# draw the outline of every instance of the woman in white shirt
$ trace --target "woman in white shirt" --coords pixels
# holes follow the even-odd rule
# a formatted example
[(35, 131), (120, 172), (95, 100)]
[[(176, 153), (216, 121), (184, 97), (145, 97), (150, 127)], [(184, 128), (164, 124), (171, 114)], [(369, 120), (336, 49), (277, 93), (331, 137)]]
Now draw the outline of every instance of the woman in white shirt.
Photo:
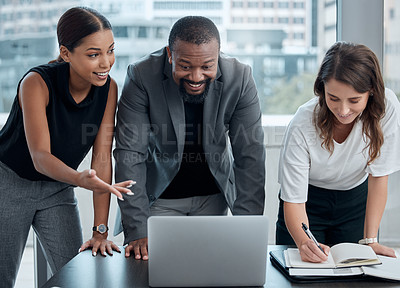
[[(370, 245), (377, 254), (395, 257), (394, 250), (377, 243), (378, 230), (387, 199), (387, 189), (388, 175), (400, 169), (400, 104), (395, 94), (390, 89), (385, 89), (377, 57), (367, 46), (337, 41), (327, 52), (324, 58), (314, 85), (315, 97), (300, 107), (286, 130), (279, 166), (280, 204), (276, 232), (276, 244), (296, 244), (304, 261), (321, 262), (326, 260), (329, 248), (326, 244), (332, 245), (343, 242), (357, 242)], [(302, 222), (307, 225), (323, 248), (325, 255), (302, 229)]]

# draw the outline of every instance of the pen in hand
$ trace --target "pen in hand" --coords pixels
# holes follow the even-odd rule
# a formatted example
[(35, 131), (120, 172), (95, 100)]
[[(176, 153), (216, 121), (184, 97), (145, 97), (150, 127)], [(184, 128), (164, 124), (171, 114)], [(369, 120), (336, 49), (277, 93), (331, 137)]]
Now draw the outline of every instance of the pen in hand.
[(307, 235), (317, 246), (326, 256), (328, 256), (324, 251), (321, 246), (320, 246), (315, 238), (309, 229), (306, 224), (302, 223), (302, 228)]

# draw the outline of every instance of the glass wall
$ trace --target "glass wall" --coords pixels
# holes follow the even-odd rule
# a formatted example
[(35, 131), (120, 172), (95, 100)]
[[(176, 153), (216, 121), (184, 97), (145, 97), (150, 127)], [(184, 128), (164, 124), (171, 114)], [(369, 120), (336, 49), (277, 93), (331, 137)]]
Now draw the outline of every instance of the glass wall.
[(251, 65), (261, 101), (263, 114), (293, 114), (298, 106), (313, 96), (312, 86), (322, 55), (335, 40), (336, 14), (336, 2), (332, 0), (212, 0), (207, 1), (117, 0), (91, 1), (76, 0), (60, 1), (41, 0), (31, 1), (2, 0), (0, 7), (0, 112), (8, 112), (16, 93), (16, 88), (19, 80), (30, 67), (47, 62), (57, 57), (56, 24), (61, 14), (71, 6), (86, 5), (98, 10), (107, 16), (113, 26), (116, 43), (116, 62), (111, 74), (116, 79), (119, 86), (123, 85), (127, 65), (146, 54), (166, 45), (170, 27), (179, 18), (186, 15), (203, 15), (213, 20), (220, 30), (222, 41), (221, 47), (223, 52)]
[[(8, 112), (16, 94), (16, 88), (20, 79), (30, 67), (45, 63), (57, 57), (56, 24), (61, 14), (71, 6), (84, 5), (97, 9), (108, 17), (113, 26), (116, 43), (116, 62), (111, 74), (122, 88), (127, 65), (145, 55), (166, 45), (170, 27), (179, 18), (186, 15), (201, 15), (211, 18), (217, 25), (221, 33), (223, 52), (251, 65), (259, 93), (263, 114), (293, 114), (299, 106), (313, 96), (313, 84), (318, 67), (325, 51), (336, 39), (336, 0), (210, 0), (206, 1), (120, 0), (88, 1), (81, 0), (65, 1), (38, 0), (32, 1), (2, 0), (0, 7), (0, 112)], [(390, 0), (384, 2), (384, 56), (382, 67), (386, 85), (400, 95), (400, 49), (400, 30), (395, 28), (400, 24), (400, 1)]]
[[(394, 91), (400, 100), (400, 30), (398, 29), (400, 22), (400, 1), (396, 0), (385, 0), (384, 7), (384, 45), (383, 68), (383, 74), (386, 87), (387, 87)], [(400, 184), (400, 171), (399, 171), (389, 176), (389, 193), (382, 222), (380, 228), (380, 238), (385, 240), (389, 246), (400, 246), (400, 231), (398, 223), (396, 219), (400, 219), (400, 195), (398, 191)], [(397, 147), (392, 147), (392, 149), (397, 149)]]
[(385, 0), (384, 15), (384, 50), (383, 69), (384, 75), (385, 85), (396, 93), (396, 94), (400, 99), (400, 31), (398, 28), (400, 24), (400, 1), (396, 0)]

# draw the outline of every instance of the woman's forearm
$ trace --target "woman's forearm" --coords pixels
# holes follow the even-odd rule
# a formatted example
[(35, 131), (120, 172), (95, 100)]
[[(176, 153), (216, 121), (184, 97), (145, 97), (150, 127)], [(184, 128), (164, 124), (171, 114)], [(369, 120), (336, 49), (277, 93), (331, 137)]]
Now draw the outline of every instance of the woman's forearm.
[(305, 208), (305, 203), (294, 203), (284, 202), (284, 208), (285, 222), (289, 232), (294, 240), (297, 246), (300, 247), (301, 243), (308, 240), (307, 236), (302, 229), (302, 223), (309, 225), (307, 216)]
[(367, 199), (365, 220), (364, 229), (364, 238), (372, 238), (377, 237), (379, 227), (386, 204), (387, 198), (387, 190), (388, 176), (374, 177), (370, 175), (368, 179), (368, 195)]

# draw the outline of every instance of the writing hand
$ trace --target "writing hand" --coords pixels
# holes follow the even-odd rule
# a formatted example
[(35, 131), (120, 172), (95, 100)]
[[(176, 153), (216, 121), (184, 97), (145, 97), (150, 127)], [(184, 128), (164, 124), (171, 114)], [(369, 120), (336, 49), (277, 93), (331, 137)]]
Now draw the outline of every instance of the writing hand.
[(302, 261), (318, 263), (322, 262), (327, 261), (330, 248), (329, 246), (319, 243), (319, 244), (324, 251), (325, 255), (311, 239), (306, 239), (308, 240), (303, 241), (300, 246), (299, 248), (300, 254)]

